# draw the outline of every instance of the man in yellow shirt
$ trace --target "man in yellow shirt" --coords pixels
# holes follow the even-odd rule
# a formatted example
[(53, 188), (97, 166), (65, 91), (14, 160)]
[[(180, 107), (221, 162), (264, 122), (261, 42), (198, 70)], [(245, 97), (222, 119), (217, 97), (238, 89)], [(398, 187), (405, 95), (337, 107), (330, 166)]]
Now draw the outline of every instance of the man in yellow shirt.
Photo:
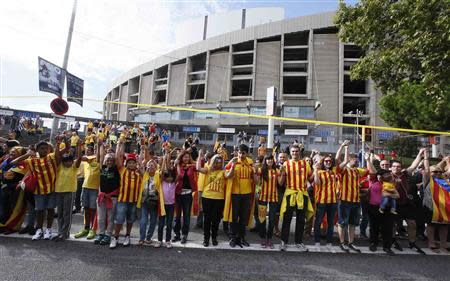
[(96, 200), (97, 202), (98, 191), (100, 184), (100, 170), (99, 155), (99, 151), (97, 151), (97, 155), (94, 154), (94, 147), (88, 146), (85, 157), (83, 157), (84, 165), (84, 179), (81, 199), (84, 210), (84, 220), (85, 224), (84, 229), (75, 234), (74, 238), (79, 238), (87, 236), (87, 239), (91, 239), (95, 238), (96, 232), (92, 229), (93, 221), (95, 216), (97, 205)]
[[(247, 158), (249, 150), (248, 146), (244, 144), (240, 144), (238, 150), (238, 157), (231, 160), (226, 177), (230, 179), (231, 184), (226, 186), (231, 188), (231, 209), (226, 207), (225, 212), (231, 212), (232, 222), (232, 238), (230, 241), (230, 246), (234, 247), (237, 245), (241, 247), (244, 246), (248, 247), (249, 243), (245, 239), (246, 227), (251, 216), (251, 212), (253, 208), (252, 203), (254, 199), (254, 192), (255, 174), (253, 168), (253, 162), (251, 158)], [(225, 205), (229, 205), (229, 199)]]

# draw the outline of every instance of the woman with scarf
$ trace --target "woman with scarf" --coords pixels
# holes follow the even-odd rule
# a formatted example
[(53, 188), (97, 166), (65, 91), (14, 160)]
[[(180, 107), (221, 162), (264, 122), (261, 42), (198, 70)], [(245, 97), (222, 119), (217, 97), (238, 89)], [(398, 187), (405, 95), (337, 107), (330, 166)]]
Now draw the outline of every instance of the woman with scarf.
[(26, 210), (25, 192), (21, 189), (16, 187), (25, 175), (25, 168), (22, 162), (13, 161), (26, 153), (25, 149), (21, 147), (17, 146), (10, 149), (9, 155), (1, 164), (1, 181), (2, 197), (3, 215), (0, 219), (0, 227), (4, 229), (4, 234), (10, 234), (19, 230), (23, 220)]
[[(181, 241), (182, 245), (186, 243), (189, 232), (191, 211), (193, 200), (193, 196), (197, 195), (196, 165), (189, 152), (185, 150), (178, 155), (175, 163), (177, 175), (176, 182), (176, 206), (179, 211), (177, 215), (174, 229), (175, 235), (173, 242)], [(181, 211), (183, 216), (183, 224), (181, 227)], [(180, 229), (181, 230), (182, 238), (180, 235)]]

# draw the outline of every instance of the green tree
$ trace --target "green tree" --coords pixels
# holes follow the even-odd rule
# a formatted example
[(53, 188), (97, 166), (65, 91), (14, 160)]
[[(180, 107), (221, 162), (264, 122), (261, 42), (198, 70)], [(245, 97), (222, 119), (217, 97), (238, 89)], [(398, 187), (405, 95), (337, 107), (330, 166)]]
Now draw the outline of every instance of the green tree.
[(389, 150), (394, 151), (401, 157), (415, 157), (417, 154), (419, 145), (420, 145), (416, 137), (409, 137), (406, 135), (401, 135), (397, 137), (395, 137), (387, 141), (386, 145)]
[[(450, 113), (447, 109), (450, 93), (450, 0), (362, 0), (352, 7), (341, 2), (334, 21), (339, 28), (339, 38), (345, 42), (352, 42), (361, 47), (365, 52), (363, 56), (351, 70), (351, 79), (372, 79), (383, 94), (383, 118), (389, 125), (413, 128), (441, 129), (449, 127), (447, 122), (443, 128), (441, 123), (427, 122), (428, 127), (424, 127), (421, 121), (425, 117), (419, 116), (419, 112), (431, 113), (430, 118), (445, 115), (447, 120)], [(397, 112), (398, 108), (407, 104), (411, 107), (411, 102), (404, 99), (409, 99), (413, 93), (420, 94), (421, 98), (409, 111)], [(422, 109), (417, 108), (422, 103), (428, 108)], [(402, 105), (392, 105), (393, 101)], [(435, 111), (429, 109), (430, 105), (434, 107)]]
[(440, 131), (445, 130), (450, 130), (450, 96), (449, 94), (443, 102), (431, 102), (434, 100), (427, 93), (424, 85), (405, 82), (394, 94), (388, 94), (384, 95), (380, 102), (380, 104), (382, 111), (380, 115), (383, 120), (392, 126), (399, 127), (403, 127), (427, 130), (436, 130)]

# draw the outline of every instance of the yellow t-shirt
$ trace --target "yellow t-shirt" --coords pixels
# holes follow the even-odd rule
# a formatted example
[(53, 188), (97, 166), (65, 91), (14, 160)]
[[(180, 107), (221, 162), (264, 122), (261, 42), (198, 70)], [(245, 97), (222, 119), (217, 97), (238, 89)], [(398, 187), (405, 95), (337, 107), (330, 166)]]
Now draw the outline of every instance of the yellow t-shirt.
[(98, 190), (100, 185), (100, 165), (97, 161), (95, 156), (87, 156), (88, 160), (84, 162), (84, 177), (83, 188), (93, 189)]
[(390, 190), (394, 190), (395, 189), (395, 185), (393, 183), (387, 182), (383, 182), (382, 185), (382, 191)]
[[(199, 193), (200, 192), (202, 192), (206, 183), (206, 179), (207, 175), (202, 173), (198, 173), (197, 185)], [(208, 163), (205, 163), (204, 168), (207, 169), (208, 169)]]
[(77, 170), (77, 178), (84, 178), (84, 162), (81, 162), (79, 168)]
[(79, 139), (80, 139), (78, 135), (73, 135), (72, 137), (71, 135), (70, 141), (71, 147), (76, 147)]
[(66, 192), (76, 192), (77, 188), (77, 174), (78, 168), (74, 165), (71, 167), (67, 168), (62, 164), (61, 163), (58, 167), (55, 188), (55, 192), (59, 193)]
[(248, 194), (252, 193), (253, 175), (253, 161), (248, 158), (242, 162), (240, 159), (236, 165), (233, 179), (233, 183), (232, 194)]
[(206, 173), (205, 184), (203, 190), (202, 197), (210, 199), (224, 199), (225, 193), (225, 171), (223, 170), (209, 170), (207, 174)]
[(93, 123), (91, 122), (89, 122), (87, 126), (89, 130), (90, 129), (93, 129), (94, 127)]
[(105, 138), (105, 134), (101, 132), (98, 132), (97, 134), (97, 138), (100, 140), (104, 140)]
[(94, 139), (95, 135), (93, 134), (89, 134), (91, 135), (86, 135), (85, 140), (85, 144), (88, 145), (92, 143), (94, 143)]

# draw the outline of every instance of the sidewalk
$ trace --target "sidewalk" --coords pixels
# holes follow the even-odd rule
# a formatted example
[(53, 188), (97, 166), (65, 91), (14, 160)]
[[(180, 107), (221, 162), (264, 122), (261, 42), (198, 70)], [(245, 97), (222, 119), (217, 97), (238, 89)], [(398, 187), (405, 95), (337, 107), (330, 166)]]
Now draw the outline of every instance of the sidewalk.
[[(246, 240), (250, 243), (250, 247), (241, 248), (238, 246), (231, 248), (228, 243), (228, 236), (222, 231), (222, 223), (219, 228), (218, 246), (213, 246), (205, 247), (202, 245), (203, 241), (203, 230), (196, 227), (196, 217), (192, 217), (190, 231), (187, 243), (183, 245), (179, 242), (173, 243), (174, 250), (180, 251), (184, 249), (195, 248), (209, 250), (223, 250), (246, 251), (279, 251), (279, 237), (273, 237), (274, 249), (264, 248), (260, 246), (260, 239), (257, 233), (247, 232)], [(327, 247), (324, 240), (321, 241), (321, 247), (314, 246), (313, 238), (308, 235), (304, 235), (304, 242), (310, 252), (317, 253), (345, 254), (338, 246), (338, 239), (336, 231), (335, 232), (332, 247)], [(65, 242), (72, 242), (74, 241), (94, 244), (92, 240), (88, 240), (84, 238), (75, 239), (73, 235), (83, 227), (83, 218), (81, 214), (75, 214), (73, 217), (71, 232), (71, 237)], [(376, 252), (369, 251), (369, 241), (366, 239), (361, 239), (357, 238), (354, 244), (361, 250), (362, 254), (385, 254), (380, 246)], [(131, 244), (137, 246), (139, 239), (139, 220), (134, 223), (131, 235)], [(401, 252), (394, 249), (395, 254), (406, 255), (421, 255), (407, 247), (408, 242), (401, 239), (400, 244), (405, 248)], [(290, 243), (286, 249), (290, 252), (300, 252), (293, 244), (294, 236), (294, 221), (291, 225)], [(31, 239), (31, 235), (22, 235), (15, 233), (8, 235), (0, 234), (0, 242), (8, 237)], [(426, 247), (426, 243), (418, 240), (418, 245), (422, 248), (427, 255), (450, 255), (450, 254), (434, 253)], [(53, 227), (53, 233), (57, 233), (57, 221), (55, 220)], [(124, 228), (119, 239), (119, 244), (123, 243)], [(153, 236), (153, 240), (156, 240), (157, 234), (157, 227)], [(151, 248), (151, 245), (144, 245), (143, 247), (147, 247)], [(99, 246), (95, 245), (95, 247), (108, 247), (106, 246)], [(355, 252), (350, 252), (350, 254), (358, 254)], [(41, 241), (36, 241), (36, 243), (41, 243)], [(55, 243), (50, 241), (47, 243)], [(359, 237), (359, 232), (356, 236)]]

